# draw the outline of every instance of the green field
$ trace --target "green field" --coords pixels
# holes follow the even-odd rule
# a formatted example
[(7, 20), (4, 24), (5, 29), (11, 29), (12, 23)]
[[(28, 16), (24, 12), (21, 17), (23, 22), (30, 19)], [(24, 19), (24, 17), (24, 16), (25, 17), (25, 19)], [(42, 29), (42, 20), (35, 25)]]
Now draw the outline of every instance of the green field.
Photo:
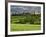
[[(30, 31), (34, 30), (32, 31), (36, 30), (40, 30), (41, 29), (41, 25), (39, 24), (29, 24), (29, 23), (28, 19), (29, 20), (31, 19), (29, 18), (30, 16), (27, 18), (27, 20), (28, 22), (23, 24), (22, 23), (26, 21), (23, 20), (27, 17), (23, 16), (11, 16), (11, 26), (10, 24), (11, 28), (10, 26), (11, 31)], [(19, 22), (20, 19), (21, 21), (21, 23), (17, 23), (15, 22)]]
[(40, 25), (36, 25), (24, 24), (25, 25), (21, 24), (11, 24), (11, 31), (27, 31), (36, 30), (40, 30)]

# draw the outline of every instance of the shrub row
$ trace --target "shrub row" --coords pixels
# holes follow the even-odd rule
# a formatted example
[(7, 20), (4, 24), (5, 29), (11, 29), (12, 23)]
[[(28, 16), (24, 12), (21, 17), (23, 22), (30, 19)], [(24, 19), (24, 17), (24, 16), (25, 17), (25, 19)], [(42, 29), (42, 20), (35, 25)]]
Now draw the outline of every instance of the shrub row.
[[(39, 15), (35, 15), (34, 17), (34, 15), (30, 16), (31, 15), (27, 15), (23, 17), (24, 16), (21, 16), (25, 19), (19, 18), (21, 19), (17, 18), (19, 19), (16, 19), (20, 21), (18, 22), (14, 21), (16, 22), (11, 22), (14, 23), (20, 24), (18, 23), (23, 24), (27, 24), (25, 23), (34, 24), (40, 24), (41, 22), (40, 23), (41, 20)], [(24, 18), (24, 17), (25, 17), (26, 18)]]

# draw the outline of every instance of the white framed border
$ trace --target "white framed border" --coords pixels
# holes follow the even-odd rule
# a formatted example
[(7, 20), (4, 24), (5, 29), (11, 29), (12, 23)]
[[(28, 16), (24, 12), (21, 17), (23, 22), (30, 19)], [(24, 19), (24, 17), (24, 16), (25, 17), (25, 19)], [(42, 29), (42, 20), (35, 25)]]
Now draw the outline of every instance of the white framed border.
[[(11, 2), (13, 3), (9, 2), (8, 3), (8, 35), (12, 35), (16, 34), (14, 35), (19, 34), (26, 34), (31, 33), (29, 34), (36, 33), (43, 33), (43, 4), (32, 4), (20, 3), (15, 3)], [(33, 31), (21, 31), (11, 32), (10, 29), (10, 16), (11, 18), (10, 13), (10, 5), (17, 5), (28, 6), (40, 6), (41, 8), (41, 30)]]

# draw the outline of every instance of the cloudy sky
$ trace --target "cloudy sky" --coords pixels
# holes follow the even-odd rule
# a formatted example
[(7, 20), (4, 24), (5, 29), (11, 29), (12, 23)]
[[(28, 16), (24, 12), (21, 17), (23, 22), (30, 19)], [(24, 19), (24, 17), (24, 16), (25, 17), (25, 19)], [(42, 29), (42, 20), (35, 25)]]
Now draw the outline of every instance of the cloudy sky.
[(17, 14), (17, 12), (22, 13), (25, 11), (28, 12), (33, 12), (31, 11), (39, 12), (40, 14), (41, 10), (41, 7), (39, 6), (23, 6), (11, 5), (11, 12), (14, 13), (16, 12)]

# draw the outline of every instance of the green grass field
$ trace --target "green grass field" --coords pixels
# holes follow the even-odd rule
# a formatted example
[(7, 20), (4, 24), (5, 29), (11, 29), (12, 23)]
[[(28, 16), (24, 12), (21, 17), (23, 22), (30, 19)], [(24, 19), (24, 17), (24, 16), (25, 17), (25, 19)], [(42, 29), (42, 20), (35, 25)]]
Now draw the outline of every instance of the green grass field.
[(41, 29), (41, 25), (37, 24), (27, 24), (29, 23), (25, 24), (19, 24), (21, 23), (17, 24), (14, 22), (20, 21), (17, 19), (24, 19), (26, 17), (22, 16), (24, 17), (20, 16), (13, 16), (11, 17), (11, 21), (12, 21), (10, 26), (12, 27), (10, 27), (11, 31), (29, 31), (40, 30)]
[(40, 30), (40, 25), (36, 25), (24, 24), (11, 24), (11, 31), (27, 31), (36, 30)]

